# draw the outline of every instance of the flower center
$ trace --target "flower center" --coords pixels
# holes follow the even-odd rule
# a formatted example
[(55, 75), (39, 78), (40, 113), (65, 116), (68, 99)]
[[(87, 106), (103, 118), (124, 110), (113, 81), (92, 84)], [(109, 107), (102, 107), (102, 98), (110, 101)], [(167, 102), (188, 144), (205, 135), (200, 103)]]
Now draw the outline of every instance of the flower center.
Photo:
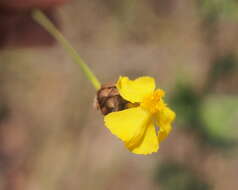
[(160, 111), (165, 105), (164, 101), (162, 100), (164, 99), (162, 99), (165, 94), (165, 92), (163, 90), (159, 89), (152, 92), (154, 93), (150, 95), (144, 98), (144, 99), (140, 105), (140, 106), (148, 111), (153, 114), (154, 114)]

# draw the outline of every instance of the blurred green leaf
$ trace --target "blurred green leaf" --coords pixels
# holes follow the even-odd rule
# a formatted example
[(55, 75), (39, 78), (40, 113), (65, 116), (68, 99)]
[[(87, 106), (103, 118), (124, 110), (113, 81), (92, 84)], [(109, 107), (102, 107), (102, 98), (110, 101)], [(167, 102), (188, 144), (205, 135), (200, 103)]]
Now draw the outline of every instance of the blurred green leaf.
[(198, 176), (197, 176), (195, 172), (188, 168), (184, 165), (179, 164), (175, 162), (167, 162), (165, 163), (161, 163), (159, 167), (157, 169), (155, 175), (155, 182), (163, 187), (163, 190), (208, 190), (210, 189), (210, 185), (205, 181)]
[(202, 13), (208, 19), (215, 18), (234, 19), (238, 19), (238, 2), (235, 0), (199, 0)]
[(5, 119), (7, 118), (9, 114), (9, 110), (7, 106), (1, 102), (0, 105), (0, 123)]
[(230, 53), (225, 55), (216, 57), (216, 58), (212, 63), (209, 73), (206, 83), (204, 87), (204, 91), (205, 93), (209, 92), (214, 89), (215, 85), (216, 87), (217, 82), (222, 81), (222, 79), (228, 78), (237, 74), (238, 68), (238, 63), (236, 55), (234, 53)]
[(224, 56), (220, 56), (216, 58), (211, 68), (210, 73), (210, 78), (213, 79), (212, 82), (219, 79), (230, 75), (235, 73), (236, 72), (238, 68), (237, 59), (235, 55), (231, 53), (229, 54)]
[(217, 96), (213, 95), (215, 96), (209, 96), (203, 104), (201, 110), (201, 115), (204, 122), (206, 126), (206, 131), (211, 137), (219, 139), (224, 141), (236, 141), (238, 133), (237, 122), (238, 124), (238, 96)]
[(198, 93), (194, 91), (192, 85), (182, 83), (178, 84), (177, 85), (177, 86), (172, 94), (173, 94), (170, 98), (171, 105), (175, 111), (177, 115), (177, 119), (176, 119), (179, 124), (185, 127), (191, 127), (193, 128), (198, 126), (199, 124), (199, 111), (202, 98), (198, 95)]
[(236, 137), (238, 131), (235, 126), (238, 117), (237, 114), (238, 105), (238, 101), (237, 97), (231, 96), (213, 96), (208, 98), (204, 96), (199, 94), (194, 90), (192, 86), (188, 84), (182, 83), (183, 84), (178, 84), (176, 88), (172, 94), (174, 94), (170, 98), (170, 102), (172, 107), (175, 111), (177, 115), (176, 121), (180, 128), (191, 129), (197, 136), (201, 144), (213, 146), (215, 148), (221, 148), (227, 150), (234, 147), (237, 143)]

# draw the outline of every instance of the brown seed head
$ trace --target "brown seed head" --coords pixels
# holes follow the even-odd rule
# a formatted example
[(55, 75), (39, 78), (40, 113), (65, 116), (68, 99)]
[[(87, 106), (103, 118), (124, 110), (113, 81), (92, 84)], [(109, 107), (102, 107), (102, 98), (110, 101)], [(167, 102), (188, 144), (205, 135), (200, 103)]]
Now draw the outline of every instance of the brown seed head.
[(100, 110), (103, 115), (107, 115), (109, 113), (122, 110), (126, 108), (126, 103), (127, 105), (128, 101), (124, 100), (120, 95), (115, 85), (116, 84), (104, 84), (106, 85), (102, 85), (102, 86), (98, 91), (96, 101), (97, 99), (96, 105), (98, 110)]

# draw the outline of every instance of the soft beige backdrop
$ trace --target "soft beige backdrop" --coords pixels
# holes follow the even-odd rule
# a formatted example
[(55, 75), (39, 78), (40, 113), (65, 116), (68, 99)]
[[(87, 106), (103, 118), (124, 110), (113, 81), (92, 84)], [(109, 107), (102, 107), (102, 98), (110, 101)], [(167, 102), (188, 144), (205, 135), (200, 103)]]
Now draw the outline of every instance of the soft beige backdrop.
[[(51, 47), (20, 49), (9, 49), (0, 52), (0, 84), (1, 104), (6, 105), (8, 112), (7, 118), (0, 123), (1, 137), (1, 162), (4, 168), (0, 175), (0, 189), (4, 189), (6, 183), (10, 183), (14, 190), (74, 190), (78, 189), (87, 190), (95, 189), (100, 190), (152, 190), (160, 188), (153, 183), (153, 169), (161, 161), (169, 157), (176, 157), (182, 162), (187, 162), (187, 155), (189, 151), (194, 151), (194, 155), (198, 154), (192, 137), (184, 135), (179, 129), (175, 129), (166, 141), (162, 143), (159, 153), (149, 156), (139, 156), (129, 153), (120, 141), (116, 138), (104, 127), (103, 118), (93, 107), (95, 91), (89, 82), (85, 79), (78, 66), (73, 63), (68, 55), (59, 45)], [(198, 90), (204, 81), (209, 67), (209, 62), (216, 54), (222, 54), (231, 49), (237, 49), (237, 23), (220, 21), (218, 31), (214, 36), (214, 40), (212, 44), (207, 43), (196, 1), (171, 1), (159, 4), (154, 1), (150, 3), (146, 1), (123, 1), (125, 5), (118, 9), (119, 3), (113, 5), (110, 1), (87, 1), (77, 0), (59, 8), (57, 12), (61, 21), (62, 31), (102, 82), (116, 81), (119, 75), (127, 75), (133, 78), (142, 75), (149, 75), (155, 77), (159, 86), (169, 92), (175, 85), (175, 80), (181, 77), (194, 83)], [(232, 189), (237, 186), (236, 173), (238, 166), (236, 159), (231, 159), (228, 163), (217, 153), (207, 156), (203, 169), (196, 166), (198, 172), (213, 181), (217, 190)], [(211, 172), (215, 167), (217, 172)]]

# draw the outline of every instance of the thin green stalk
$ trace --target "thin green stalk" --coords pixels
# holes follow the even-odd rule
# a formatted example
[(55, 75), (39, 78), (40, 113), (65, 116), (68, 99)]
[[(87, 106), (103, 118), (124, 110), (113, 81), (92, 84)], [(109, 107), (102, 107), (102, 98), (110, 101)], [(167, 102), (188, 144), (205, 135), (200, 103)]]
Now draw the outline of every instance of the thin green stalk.
[(34, 10), (32, 14), (32, 16), (37, 23), (38, 23), (54, 37), (63, 47), (69, 54), (75, 62), (76, 63), (80, 66), (83, 72), (87, 78), (97, 90), (99, 89), (101, 85), (99, 81), (93, 73), (88, 66), (82, 59), (77, 52), (72, 46), (64, 37), (55, 26), (47, 17), (42, 11), (38, 10)]

